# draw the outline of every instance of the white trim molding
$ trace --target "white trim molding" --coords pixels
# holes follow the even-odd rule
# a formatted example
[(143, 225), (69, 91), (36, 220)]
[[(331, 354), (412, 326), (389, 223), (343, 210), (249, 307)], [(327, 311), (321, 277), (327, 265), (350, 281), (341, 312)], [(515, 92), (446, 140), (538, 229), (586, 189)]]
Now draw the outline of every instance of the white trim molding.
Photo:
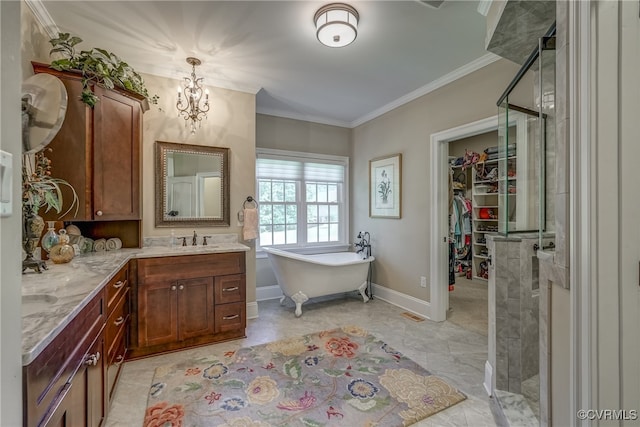
[(453, 71), (412, 92), (397, 99), (367, 114), (352, 122), (350, 127), (354, 128), (360, 125), (376, 118), (405, 104), (434, 91), (442, 87), (497, 61), (500, 57), (492, 53), (487, 53), (481, 57), (464, 65)]
[(49, 13), (44, 4), (42, 0), (24, 0), (24, 2), (29, 8), (32, 12), (37, 20), (46, 32), (50, 39), (57, 38), (60, 30)]
[[(592, 400), (594, 371), (593, 351), (597, 349), (594, 329), (597, 324), (592, 308), (592, 289), (594, 285), (592, 274), (593, 265), (592, 260), (593, 249), (591, 243), (593, 218), (591, 213), (593, 208), (592, 193), (593, 188), (592, 161), (593, 142), (590, 135), (591, 119), (590, 99), (591, 87), (591, 1), (586, 1), (568, 3), (568, 48), (569, 95), (568, 100), (570, 129), (569, 134), (569, 219), (569, 263), (571, 270), (569, 277), (571, 324), (570, 361), (571, 365), (570, 403), (569, 414), (575, 414), (578, 409), (595, 408), (597, 403)], [(591, 425), (590, 420), (578, 421), (576, 425), (586, 426)]]
[(246, 313), (247, 319), (257, 319), (259, 316), (258, 310), (258, 306), (257, 302), (253, 301), (255, 302), (247, 302), (246, 305)]
[(410, 296), (377, 284), (372, 283), (372, 291), (374, 299), (379, 299), (418, 315), (433, 320), (431, 317), (431, 308), (429, 302)]

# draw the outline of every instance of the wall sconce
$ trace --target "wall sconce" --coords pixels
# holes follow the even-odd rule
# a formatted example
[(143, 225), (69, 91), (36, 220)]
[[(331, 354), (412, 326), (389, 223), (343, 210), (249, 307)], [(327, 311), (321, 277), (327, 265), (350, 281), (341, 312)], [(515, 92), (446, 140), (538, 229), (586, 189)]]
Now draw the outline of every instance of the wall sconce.
[[(192, 57), (187, 57), (186, 62), (192, 66), (192, 72), (190, 77), (185, 77), (181, 88), (178, 88), (178, 96), (176, 106), (178, 110), (178, 115), (183, 117), (186, 121), (185, 126), (190, 122), (191, 128), (191, 133), (195, 134), (197, 127), (200, 127), (202, 119), (207, 117), (206, 113), (209, 111), (209, 95), (208, 90), (203, 90), (202, 83), (204, 82), (202, 77), (198, 78), (195, 73), (195, 67), (202, 64), (199, 59)], [(200, 103), (204, 92), (204, 103), (201, 108)], [(184, 97), (181, 95), (184, 91)]]

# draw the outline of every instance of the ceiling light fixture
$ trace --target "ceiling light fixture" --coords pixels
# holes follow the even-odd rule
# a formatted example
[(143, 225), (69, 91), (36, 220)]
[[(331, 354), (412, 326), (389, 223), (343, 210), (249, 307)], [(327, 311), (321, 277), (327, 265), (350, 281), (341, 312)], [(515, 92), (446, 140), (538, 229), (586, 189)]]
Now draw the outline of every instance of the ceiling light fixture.
[(314, 21), (316, 26), (318, 40), (323, 44), (329, 47), (343, 47), (349, 45), (356, 39), (359, 16), (358, 12), (352, 7), (346, 4), (340, 3), (333, 3), (324, 6), (317, 11), (314, 17)]
[[(197, 78), (195, 72), (195, 67), (202, 64), (199, 59), (192, 57), (187, 57), (186, 62), (192, 66), (192, 72), (190, 77), (185, 77), (181, 87), (178, 88), (178, 96), (176, 106), (178, 110), (178, 115), (183, 117), (186, 121), (185, 126), (191, 121), (191, 133), (195, 135), (197, 123), (200, 127), (202, 118), (206, 118), (206, 114), (209, 110), (209, 95), (208, 90), (203, 90), (202, 84), (203, 82), (203, 77)], [(204, 91), (204, 104), (200, 108), (200, 102), (202, 97)], [(181, 96), (184, 90), (184, 98)]]

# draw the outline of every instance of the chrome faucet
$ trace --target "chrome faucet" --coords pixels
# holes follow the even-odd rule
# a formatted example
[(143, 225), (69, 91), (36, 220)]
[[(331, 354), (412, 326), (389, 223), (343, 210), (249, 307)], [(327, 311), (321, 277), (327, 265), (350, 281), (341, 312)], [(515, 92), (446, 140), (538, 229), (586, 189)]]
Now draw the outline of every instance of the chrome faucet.
[(357, 248), (356, 253), (363, 253), (363, 260), (371, 256), (370, 234), (367, 232), (362, 232), (362, 231), (358, 233), (357, 238), (361, 240), (353, 244)]
[(196, 246), (197, 244), (197, 234), (195, 230), (194, 229), (192, 240), (192, 246)]

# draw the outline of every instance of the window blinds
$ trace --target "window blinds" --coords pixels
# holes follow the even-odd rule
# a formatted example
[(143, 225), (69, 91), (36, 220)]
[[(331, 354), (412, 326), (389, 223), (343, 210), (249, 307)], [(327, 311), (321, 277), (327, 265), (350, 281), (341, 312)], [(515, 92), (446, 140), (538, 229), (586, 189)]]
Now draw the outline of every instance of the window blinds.
[(281, 157), (273, 155), (258, 155), (256, 175), (258, 179), (278, 179), (302, 181), (320, 181), (327, 182), (344, 183), (345, 167), (345, 163), (338, 161), (299, 158), (291, 157)]

